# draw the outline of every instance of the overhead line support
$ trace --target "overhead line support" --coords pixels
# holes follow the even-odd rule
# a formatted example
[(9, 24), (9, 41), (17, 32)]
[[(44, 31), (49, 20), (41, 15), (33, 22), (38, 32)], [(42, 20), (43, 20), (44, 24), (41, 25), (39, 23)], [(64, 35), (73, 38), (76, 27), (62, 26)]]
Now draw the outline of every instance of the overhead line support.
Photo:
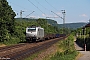
[(65, 12), (66, 14), (65, 10), (60, 10), (64, 12), (62, 12), (63, 16), (63, 17), (60, 16), (52, 11), (51, 12), (53, 13), (62, 19), (63, 19), (63, 34), (64, 34), (65, 22)]

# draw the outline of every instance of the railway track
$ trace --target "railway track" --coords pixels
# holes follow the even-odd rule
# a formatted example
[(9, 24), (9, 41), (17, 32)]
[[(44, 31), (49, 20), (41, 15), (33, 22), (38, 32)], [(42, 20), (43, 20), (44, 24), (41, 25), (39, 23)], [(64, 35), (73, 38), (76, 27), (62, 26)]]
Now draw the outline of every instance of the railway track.
[(25, 45), (27, 44), (18, 44), (10, 46), (0, 47), (0, 52), (7, 50), (5, 49), (9, 50), (15, 48), (17, 48), (21, 46)]
[(0, 49), (0, 59), (4, 60), (2, 59), (13, 60), (17, 60), (21, 59), (19, 60), (26, 58), (26, 57), (31, 55), (44, 49), (47, 49), (48, 48), (53, 44), (60, 40), (65, 38), (66, 37), (61, 37), (59, 38), (53, 39), (42, 42), (37, 43), (25, 44), (18, 45), (9, 47), (1, 48)]

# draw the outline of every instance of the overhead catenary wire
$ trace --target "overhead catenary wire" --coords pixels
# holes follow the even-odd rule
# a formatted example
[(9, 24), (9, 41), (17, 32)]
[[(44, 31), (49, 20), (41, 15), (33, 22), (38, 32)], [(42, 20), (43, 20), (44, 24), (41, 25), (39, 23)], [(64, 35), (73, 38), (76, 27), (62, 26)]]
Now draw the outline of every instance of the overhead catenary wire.
[(46, 15), (42, 10), (29, 0), (28, 0), (29, 2), (41, 12), (45, 15)]
[[(12, 2), (8, 2), (11, 3), (9, 5), (13, 4), (15, 6), (20, 8), (20, 10), (19, 11), (14, 9), (15, 14), (16, 12), (16, 16), (19, 15), (20, 15), (20, 11), (23, 10), (25, 11), (26, 13), (27, 11), (24, 10), (28, 10), (28, 11), (28, 13), (32, 11), (33, 10), (27, 9), (27, 8), (20, 5), (16, 4)], [(28, 16), (32, 14), (28, 14), (28, 15), (24, 13), (22, 14), (27, 17)], [(38, 15), (36, 12), (35, 13)]]
[(58, 11), (55, 7), (50, 4), (47, 0), (45, 0), (47, 3), (48, 4), (54, 9)]
[(49, 11), (51, 11), (45, 7), (36, 0), (35, 0), (37, 3), (45, 9)]
[(25, 17), (25, 18), (29, 16), (30, 15), (36, 11), (34, 11), (32, 12), (28, 15)]
[[(54, 10), (59, 11), (57, 9), (46, 0), (45, 1), (46, 3), (51, 6)], [(53, 14), (58, 15), (56, 13)], [(60, 17), (59, 14), (58, 16)], [(55, 16), (54, 15), (54, 17), (55, 17)]]
[[(37, 3), (45, 9), (49, 11), (52, 11), (48, 9), (41, 4), (36, 0), (35, 0)], [(58, 17), (52, 16), (56, 18)], [(54, 8), (53, 5), (52, 7)], [(48, 3), (48, 2), (47, 1), (47, 3)], [(48, 15), (47, 14), (47, 16), (48, 16)], [(46, 18), (47, 18), (47, 17), (46, 16)]]
[[(13, 4), (14, 6), (21, 8), (21, 10), (18, 11), (14, 9), (14, 12), (16, 13), (16, 15), (19, 15), (21, 13), (21, 10), (22, 10), (26, 12), (25, 10), (28, 10), (24, 7), (19, 5), (12, 2), (9, 2), (10, 4)], [(26, 16), (26, 14), (23, 13), (24, 16)], [(22, 9), (25, 9), (25, 10)], [(32, 11), (30, 10), (30, 11)]]
[[(27, 10), (26, 8), (20, 5), (16, 4), (12, 2), (9, 2), (12, 4), (16, 6), (17, 7)], [(30, 11), (32, 11), (31, 9)]]
[(52, 11), (51, 12), (53, 13), (62, 19), (64, 18), (60, 16)]
[[(52, 11), (50, 10), (44, 6), (37, 0), (35, 0), (38, 4), (49, 12)], [(47, 14), (46, 16), (48, 16)]]

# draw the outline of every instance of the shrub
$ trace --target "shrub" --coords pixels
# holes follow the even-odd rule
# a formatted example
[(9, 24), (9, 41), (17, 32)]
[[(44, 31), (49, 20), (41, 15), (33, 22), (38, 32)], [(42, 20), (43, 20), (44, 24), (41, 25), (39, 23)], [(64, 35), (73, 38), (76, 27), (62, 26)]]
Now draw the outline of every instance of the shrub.
[(63, 51), (62, 52), (58, 51), (55, 55), (50, 58), (50, 60), (75, 60), (75, 56), (76, 57), (78, 53), (75, 49), (74, 47), (74, 43), (73, 39), (74, 41), (74, 37), (75, 36), (71, 35), (65, 40), (63, 40), (58, 43), (58, 47), (61, 49), (62, 47)]

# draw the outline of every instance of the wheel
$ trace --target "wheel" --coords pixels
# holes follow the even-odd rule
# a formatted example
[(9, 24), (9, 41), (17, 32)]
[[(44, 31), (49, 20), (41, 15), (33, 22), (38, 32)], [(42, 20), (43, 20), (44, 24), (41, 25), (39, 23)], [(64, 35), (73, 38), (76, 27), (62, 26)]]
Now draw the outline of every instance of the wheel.
[(32, 42), (36, 42), (36, 39), (33, 39)]

